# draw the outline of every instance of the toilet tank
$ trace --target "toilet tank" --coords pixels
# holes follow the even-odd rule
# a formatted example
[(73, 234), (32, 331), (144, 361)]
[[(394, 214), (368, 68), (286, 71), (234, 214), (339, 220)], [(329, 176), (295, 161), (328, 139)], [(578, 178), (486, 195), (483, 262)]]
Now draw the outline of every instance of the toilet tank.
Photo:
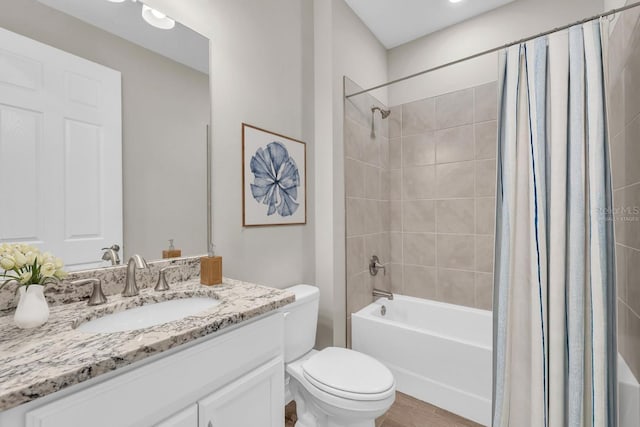
[(284, 345), (285, 355), (285, 364), (297, 359), (313, 349), (315, 342), (318, 317), (319, 301), (319, 291), (317, 287), (309, 285), (302, 284), (293, 286), (287, 289), (295, 294), (296, 301), (285, 306), (281, 310), (285, 316), (285, 341)]

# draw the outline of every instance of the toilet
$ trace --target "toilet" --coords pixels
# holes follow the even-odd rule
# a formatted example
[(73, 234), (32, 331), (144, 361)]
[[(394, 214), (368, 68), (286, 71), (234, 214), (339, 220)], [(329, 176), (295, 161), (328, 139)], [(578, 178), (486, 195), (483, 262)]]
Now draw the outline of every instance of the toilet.
[(320, 351), (314, 350), (319, 304), (319, 291), (317, 287), (308, 285), (297, 285), (287, 289), (295, 294), (295, 302), (282, 308), (285, 318), (285, 402), (296, 401), (298, 420), (295, 427), (374, 427), (376, 418), (388, 411), (395, 399), (395, 380), (391, 372), (384, 365), (368, 355), (344, 348), (330, 347)]

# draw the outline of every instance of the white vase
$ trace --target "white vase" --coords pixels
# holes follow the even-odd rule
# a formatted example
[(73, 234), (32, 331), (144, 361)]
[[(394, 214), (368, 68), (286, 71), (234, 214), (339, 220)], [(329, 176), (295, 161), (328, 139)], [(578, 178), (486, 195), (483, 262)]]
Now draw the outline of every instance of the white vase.
[(47, 322), (49, 315), (49, 309), (48, 304), (43, 294), (44, 286), (40, 285), (30, 285), (28, 286), (21, 286), (19, 289), (20, 299), (14, 317), (15, 324), (20, 328), (25, 329), (34, 328), (42, 325)]

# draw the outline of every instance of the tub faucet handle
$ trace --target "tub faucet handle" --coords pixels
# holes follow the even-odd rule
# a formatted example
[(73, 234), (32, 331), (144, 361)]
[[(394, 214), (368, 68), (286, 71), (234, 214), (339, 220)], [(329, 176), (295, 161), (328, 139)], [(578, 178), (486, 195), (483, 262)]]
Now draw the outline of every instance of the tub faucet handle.
[(369, 271), (372, 276), (376, 276), (377, 275), (379, 270), (382, 270), (384, 275), (386, 275), (386, 270), (385, 266), (381, 263), (377, 255), (373, 255), (370, 260), (369, 265)]

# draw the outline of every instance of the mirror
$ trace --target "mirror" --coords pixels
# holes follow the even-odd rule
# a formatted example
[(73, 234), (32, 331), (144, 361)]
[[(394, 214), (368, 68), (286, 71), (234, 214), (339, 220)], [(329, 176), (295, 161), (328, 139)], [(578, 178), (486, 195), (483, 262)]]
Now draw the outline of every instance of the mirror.
[(210, 119), (209, 60), (209, 40), (156, 11), (143, 10), (144, 4), (134, 0), (0, 0), (0, 183), (15, 182), (3, 197), (3, 206), (0, 210), (0, 242), (23, 242), (36, 244), (62, 258), (69, 270), (108, 266), (101, 249), (116, 244), (121, 247), (119, 257), (123, 263), (135, 252), (149, 260), (161, 258), (171, 238), (182, 256), (206, 253), (206, 137)]

